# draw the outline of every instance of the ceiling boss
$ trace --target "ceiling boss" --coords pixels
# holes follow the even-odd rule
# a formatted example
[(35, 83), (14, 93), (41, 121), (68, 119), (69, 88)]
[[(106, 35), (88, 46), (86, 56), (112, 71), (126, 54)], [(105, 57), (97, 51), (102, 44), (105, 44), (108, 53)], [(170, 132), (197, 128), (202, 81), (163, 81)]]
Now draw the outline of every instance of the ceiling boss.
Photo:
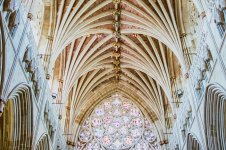
[(113, 14), (114, 19), (113, 24), (114, 29), (113, 34), (115, 38), (115, 42), (113, 42), (113, 45), (115, 49), (113, 53), (113, 56), (115, 60), (114, 59), (113, 65), (114, 63), (114, 68), (113, 70), (115, 74), (115, 77), (116, 81), (119, 81), (121, 74), (121, 65), (120, 67), (121, 63), (120, 58), (121, 57), (120, 48), (121, 44), (120, 43), (120, 36), (121, 38), (120, 27), (121, 26), (120, 19), (121, 15), (120, 4), (121, 0), (113, 0), (112, 2), (114, 3), (115, 7), (115, 9), (112, 14)]

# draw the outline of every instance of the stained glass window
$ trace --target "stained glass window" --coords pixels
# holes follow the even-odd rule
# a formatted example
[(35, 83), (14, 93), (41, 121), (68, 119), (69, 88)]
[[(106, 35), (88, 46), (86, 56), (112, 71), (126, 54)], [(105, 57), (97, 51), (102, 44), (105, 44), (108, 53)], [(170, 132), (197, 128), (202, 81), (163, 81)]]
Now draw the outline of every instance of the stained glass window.
[(156, 136), (153, 131), (151, 124), (138, 107), (131, 101), (118, 95), (115, 95), (110, 98), (100, 103), (94, 110), (91, 114), (83, 123), (81, 127), (79, 132), (77, 144), (76, 146), (78, 150), (110, 150), (119, 150), (123, 149), (140, 150), (158, 150), (158, 141)]

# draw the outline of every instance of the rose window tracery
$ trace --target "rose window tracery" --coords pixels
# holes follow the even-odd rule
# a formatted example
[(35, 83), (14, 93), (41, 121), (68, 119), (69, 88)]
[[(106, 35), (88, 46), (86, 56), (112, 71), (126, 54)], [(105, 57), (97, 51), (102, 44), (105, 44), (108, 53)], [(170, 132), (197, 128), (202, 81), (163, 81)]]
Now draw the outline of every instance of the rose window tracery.
[(135, 104), (128, 100), (119, 96), (114, 96), (109, 99), (100, 103), (94, 110), (88, 118), (83, 123), (79, 132), (77, 145), (77, 149), (83, 149), (87, 150), (100, 149), (119, 150), (124, 149), (139, 149), (143, 150), (148, 149), (159, 149), (156, 147), (157, 139), (154, 133), (148, 120), (144, 116), (140, 110)]

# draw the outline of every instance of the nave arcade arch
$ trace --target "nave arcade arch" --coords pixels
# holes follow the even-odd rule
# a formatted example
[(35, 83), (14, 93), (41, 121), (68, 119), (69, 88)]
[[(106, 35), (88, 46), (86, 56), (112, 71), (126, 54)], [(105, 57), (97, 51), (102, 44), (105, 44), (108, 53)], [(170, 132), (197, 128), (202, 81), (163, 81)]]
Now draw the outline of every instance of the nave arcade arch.
[(190, 132), (187, 136), (187, 150), (202, 150), (201, 144), (200, 143), (198, 139), (191, 133)]
[(38, 150), (50, 150), (49, 139), (48, 135), (46, 134), (42, 135), (42, 136), (37, 143), (35, 149)]
[(205, 130), (206, 136), (207, 148), (212, 150), (225, 149), (226, 145), (225, 138), (226, 140), (226, 115), (225, 117), (226, 111), (226, 91), (222, 86), (217, 83), (213, 83), (207, 86), (205, 97), (205, 105), (204, 116)]
[(32, 146), (33, 124), (32, 102), (32, 97), (30, 88), (26, 85), (22, 84), (19, 84), (9, 95), (2, 115), (0, 118), (0, 150), (17, 149), (30, 150)]

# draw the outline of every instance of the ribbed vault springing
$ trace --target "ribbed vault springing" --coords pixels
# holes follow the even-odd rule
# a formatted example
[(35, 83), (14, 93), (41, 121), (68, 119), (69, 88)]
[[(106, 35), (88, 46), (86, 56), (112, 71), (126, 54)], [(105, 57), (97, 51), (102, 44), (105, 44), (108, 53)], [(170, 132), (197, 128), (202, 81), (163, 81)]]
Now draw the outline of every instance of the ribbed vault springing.
[(164, 0), (83, 0), (77, 1), (73, 0), (58, 0), (57, 4), (57, 20), (55, 26), (55, 33), (53, 38), (52, 51), (49, 72), (53, 67), (53, 85), (57, 87), (59, 92), (57, 101), (64, 104), (62, 115), (62, 123), (65, 128), (65, 132), (75, 134), (70, 138), (75, 139), (75, 135), (78, 125), (87, 111), (96, 103), (106, 97), (110, 96), (115, 92), (120, 92), (128, 97), (129, 96), (138, 101), (145, 110), (158, 125), (161, 139), (165, 138), (163, 133), (167, 130), (166, 123), (166, 113), (173, 113), (174, 109), (172, 94), (172, 80), (181, 75), (181, 70), (185, 69), (179, 34), (175, 12), (176, 7), (174, 1)]

